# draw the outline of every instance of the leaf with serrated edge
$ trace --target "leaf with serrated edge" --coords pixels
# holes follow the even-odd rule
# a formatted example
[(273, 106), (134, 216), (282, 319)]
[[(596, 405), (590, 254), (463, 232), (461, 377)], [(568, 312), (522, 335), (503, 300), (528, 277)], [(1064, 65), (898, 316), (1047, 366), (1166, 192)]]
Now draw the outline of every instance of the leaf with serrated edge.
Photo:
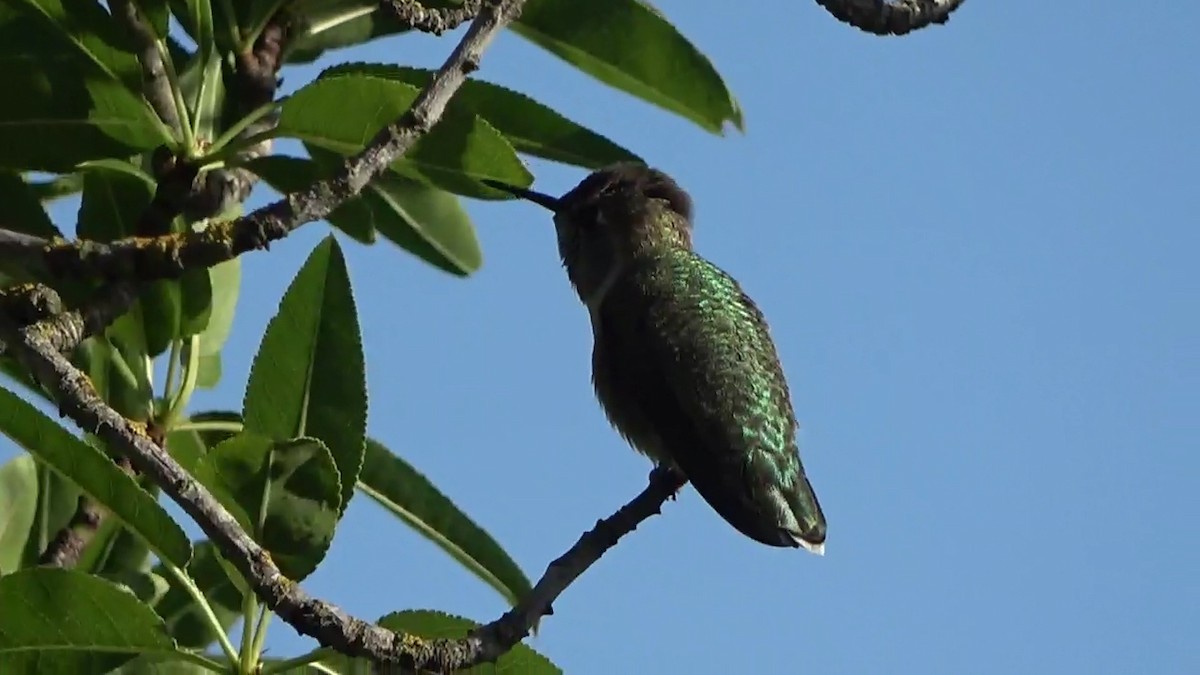
[(369, 439), (360, 486), (361, 490), (382, 506), (439, 546), (467, 569), (497, 590), (511, 604), (515, 604), (528, 593), (531, 587), (528, 578), (494, 539), (477, 525), (422, 475), (401, 458), (393, 454), (377, 441)]
[(183, 531), (155, 499), (97, 449), (73, 436), (32, 406), (7, 390), (0, 387), (0, 431), (73, 482), (140, 536), (162, 558), (180, 566), (185, 565), (190, 555), (190, 544)]
[(251, 368), (243, 405), (245, 428), (278, 441), (306, 435), (321, 439), (332, 454), (342, 481), (341, 513), (351, 496), (363, 460), (367, 414), (367, 399), (362, 341), (352, 291), (342, 252), (333, 237), (327, 237), (311, 254), (284, 295), (278, 313), (270, 321)]

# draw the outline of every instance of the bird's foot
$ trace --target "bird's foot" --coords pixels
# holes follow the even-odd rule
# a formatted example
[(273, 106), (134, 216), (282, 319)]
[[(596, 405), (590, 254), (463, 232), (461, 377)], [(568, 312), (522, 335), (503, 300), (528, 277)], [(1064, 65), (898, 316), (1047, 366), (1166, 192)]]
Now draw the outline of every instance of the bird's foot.
[(681, 471), (674, 467), (665, 465), (656, 465), (649, 475), (649, 481), (653, 483), (674, 484), (673, 489), (668, 498), (672, 501), (675, 501), (686, 482), (686, 478)]

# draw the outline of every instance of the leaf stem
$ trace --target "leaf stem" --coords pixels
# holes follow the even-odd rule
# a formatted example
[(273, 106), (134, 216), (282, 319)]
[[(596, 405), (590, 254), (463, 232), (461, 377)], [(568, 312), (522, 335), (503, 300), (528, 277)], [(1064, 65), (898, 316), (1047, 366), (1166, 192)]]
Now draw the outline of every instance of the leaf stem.
[(165, 400), (171, 400), (178, 375), (180, 349), (182, 345), (182, 340), (176, 339), (171, 342), (170, 347), (168, 367), (162, 395)]
[(258, 662), (263, 649), (269, 624), (271, 613), (265, 605), (260, 605), (258, 612), (258, 618), (255, 625), (253, 641), (250, 649), (255, 656), (255, 661)]
[(196, 140), (192, 123), (175, 66), (172, 58), (164, 40), (156, 40), (156, 42), (177, 110), (183, 142), (185, 146), (186, 154), (190, 158), (196, 150)]
[(258, 601), (255, 593), (250, 592), (243, 595), (242, 611), (243, 617), (240, 658), (238, 662), (240, 666), (240, 672), (244, 675), (253, 675), (258, 661), (258, 656), (253, 649), (254, 634), (253, 621), (258, 609)]
[(165, 420), (165, 428), (169, 430), (173, 428), (175, 423), (186, 408), (195, 389), (199, 373), (199, 343), (200, 339), (198, 335), (194, 335), (188, 338), (187, 350), (187, 363), (184, 369), (184, 380), (177, 394), (170, 402)]
[(302, 655), (274, 663), (264, 664), (261, 675), (272, 675), (285, 672), (304, 665), (324, 673), (338, 673), (318, 662), (322, 659), (338, 655), (335, 650), (326, 647), (322, 647)]
[(184, 649), (180, 649), (172, 653), (181, 660), (188, 661), (215, 673), (226, 673), (228, 669), (225, 664), (220, 663), (204, 654)]
[(206, 431), (240, 433), (243, 429), (243, 423), (230, 420), (189, 420), (178, 423), (173, 430), (186, 431), (194, 431), (201, 432)]
[(164, 562), (164, 566), (200, 607), (205, 618), (216, 634), (219, 643), (229, 662), (238, 663), (238, 654), (220, 621), (215, 614), (205, 595), (185, 571), (171, 564)]
[(207, 158), (217, 153), (232, 141), (247, 128), (273, 111), (277, 106), (277, 102), (271, 101), (253, 110), (243, 117), (232, 124), (228, 129), (212, 142), (210, 149), (211, 153)]

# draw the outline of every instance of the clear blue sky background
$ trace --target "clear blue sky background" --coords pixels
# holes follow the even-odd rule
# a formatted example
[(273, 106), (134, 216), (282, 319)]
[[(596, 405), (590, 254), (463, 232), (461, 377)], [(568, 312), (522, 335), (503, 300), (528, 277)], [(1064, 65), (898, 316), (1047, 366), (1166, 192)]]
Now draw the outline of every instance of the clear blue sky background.
[[(968, 2), (949, 24), (898, 39), (876, 39), (837, 23), (811, 2), (700, 3), (664, 0), (660, 8), (716, 63), (745, 109), (748, 133), (718, 137), (591, 80), (511, 34), (486, 53), (480, 77), (514, 86), (626, 145), (674, 176), (695, 197), (697, 249), (737, 277), (768, 315), (792, 385), (804, 459), (830, 521), (827, 557), (760, 546), (734, 532), (690, 489), (605, 557), (561, 597), (533, 645), (571, 673), (1199, 673), (1200, 524), (1200, 320), (1196, 263), (1200, 240), (1197, 8), (1190, 3)], [(596, 521), (642, 489), (649, 466), (610, 429), (591, 393), (589, 323), (560, 270), (548, 215), (532, 205), (472, 203), (486, 266), (468, 281), (452, 278), (385, 244), (365, 248), (343, 238), (363, 320), (371, 401), (370, 432), (410, 460), (503, 543), (532, 578)], [(505, 610), (500, 597), (361, 496), (353, 504), (324, 566), (304, 586), (367, 619), (401, 608), (438, 608), (487, 621)], [(246, 256), (243, 294), (220, 389), (197, 396), (198, 408), (237, 408), (253, 351), (287, 283), (328, 226), (313, 223), (267, 253)], [(453, 43), (421, 37), (380, 42), (335, 58), (438, 65)], [(581, 170), (536, 162), (537, 187), (558, 194), (584, 177)], [(277, 621), (268, 644), (276, 655), (299, 653), (308, 641)], [(312, 78), (318, 67), (284, 71), (288, 92)], [(73, 222), (73, 204), (54, 210), (59, 223)]]

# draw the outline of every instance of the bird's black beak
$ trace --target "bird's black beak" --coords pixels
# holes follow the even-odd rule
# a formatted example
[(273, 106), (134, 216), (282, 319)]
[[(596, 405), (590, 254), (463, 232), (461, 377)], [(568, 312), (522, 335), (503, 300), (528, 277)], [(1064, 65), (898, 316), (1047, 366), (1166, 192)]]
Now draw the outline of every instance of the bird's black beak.
[(561, 206), (560, 199), (546, 194), (506, 184), (501, 182), (488, 179), (481, 179), (482, 182), (490, 187), (509, 193), (517, 197), (530, 201), (543, 207), (553, 212), (558, 212)]

